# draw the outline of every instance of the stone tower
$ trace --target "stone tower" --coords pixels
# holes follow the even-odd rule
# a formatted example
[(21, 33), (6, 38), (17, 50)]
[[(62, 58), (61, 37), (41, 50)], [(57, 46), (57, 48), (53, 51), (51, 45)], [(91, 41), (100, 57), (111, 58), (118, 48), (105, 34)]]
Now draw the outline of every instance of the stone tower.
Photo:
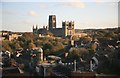
[(64, 37), (69, 36), (73, 36), (75, 31), (74, 28), (74, 21), (69, 21), (71, 22), (67, 21), (64, 21), (66, 22), (62, 22), (62, 26), (64, 34)]
[(36, 34), (37, 34), (38, 28), (37, 24), (36, 27), (33, 25), (33, 33)]
[(49, 15), (49, 22), (48, 23), (49, 27), (49, 31), (51, 31), (56, 28), (56, 16), (54, 15)]

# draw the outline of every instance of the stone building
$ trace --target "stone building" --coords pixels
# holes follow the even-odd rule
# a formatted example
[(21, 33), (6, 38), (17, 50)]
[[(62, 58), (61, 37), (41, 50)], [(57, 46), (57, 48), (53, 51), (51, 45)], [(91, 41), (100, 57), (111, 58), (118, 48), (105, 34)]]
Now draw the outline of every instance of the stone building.
[(62, 22), (62, 28), (56, 28), (56, 16), (54, 15), (49, 15), (48, 24), (48, 26), (43, 26), (43, 28), (39, 28), (38, 30), (38, 26), (34, 27), (33, 25), (33, 33), (35, 34), (39, 34), (43, 35), (46, 33), (44, 32), (49, 32), (54, 33), (52, 34), (56, 37), (62, 37), (73, 36), (75, 32), (74, 25), (74, 21), (66, 21)]
[(64, 21), (66, 22), (62, 22), (63, 34), (65, 36), (73, 36), (75, 32), (74, 25), (74, 21), (69, 21), (71, 22), (67, 21)]
[(56, 29), (56, 16), (54, 15), (50, 15), (49, 18), (48, 23), (49, 27), (49, 31), (54, 31), (52, 30)]

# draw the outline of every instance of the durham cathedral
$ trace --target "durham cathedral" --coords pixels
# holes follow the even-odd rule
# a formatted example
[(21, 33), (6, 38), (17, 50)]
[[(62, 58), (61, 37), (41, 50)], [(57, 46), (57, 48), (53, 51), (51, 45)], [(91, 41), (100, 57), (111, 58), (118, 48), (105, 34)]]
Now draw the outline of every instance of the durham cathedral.
[(33, 26), (33, 33), (35, 34), (39, 34), (44, 35), (44, 33), (48, 31), (52, 33), (53, 33), (54, 36), (58, 37), (62, 37), (73, 36), (75, 32), (74, 25), (74, 21), (66, 21), (62, 22), (62, 28), (56, 28), (56, 16), (54, 15), (49, 15), (48, 24), (48, 26), (43, 26), (43, 28), (38, 28), (38, 26), (34, 27), (36, 26)]

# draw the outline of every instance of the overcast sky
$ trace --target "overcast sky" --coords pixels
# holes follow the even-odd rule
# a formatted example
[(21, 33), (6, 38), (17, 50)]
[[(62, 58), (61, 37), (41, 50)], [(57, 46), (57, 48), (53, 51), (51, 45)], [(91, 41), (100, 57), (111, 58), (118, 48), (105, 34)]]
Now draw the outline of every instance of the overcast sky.
[(25, 0), (27, 1), (21, 0), (2, 0), (2, 2), (0, 4), (0, 17), (1, 19), (0, 24), (2, 28), (1, 28), (2, 30), (17, 31), (23, 32), (32, 31), (32, 26), (37, 24), (41, 29), (45, 24), (45, 26), (48, 25), (48, 19), (49, 15), (56, 15), (57, 21), (57, 27), (62, 27), (62, 21), (75, 21), (75, 28), (78, 29), (99, 28), (110, 28), (117, 27), (118, 25), (118, 2), (119, 0), (81, 0), (57, 0), (59, 1), (53, 0)]

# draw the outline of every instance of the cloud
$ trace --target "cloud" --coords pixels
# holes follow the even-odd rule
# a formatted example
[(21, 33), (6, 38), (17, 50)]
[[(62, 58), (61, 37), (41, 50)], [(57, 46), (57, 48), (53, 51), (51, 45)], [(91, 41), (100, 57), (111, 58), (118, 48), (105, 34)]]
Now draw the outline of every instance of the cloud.
[(67, 3), (66, 6), (68, 6), (78, 8), (85, 8), (85, 5), (82, 3), (70, 2), (71, 3)]
[(94, 0), (92, 1), (97, 3), (104, 2), (102, 0)]
[(27, 20), (22, 21), (22, 23), (27, 24), (31, 24), (31, 21), (27, 19)]
[(97, 3), (104, 2), (119, 2), (119, 0), (92, 0), (92, 1)]
[(40, 3), (40, 8), (42, 8), (47, 9), (48, 7), (49, 6), (45, 3)]
[(4, 10), (3, 8), (2, 13), (2, 14), (11, 15), (15, 15), (19, 14), (17, 11), (13, 10)]
[(64, 6), (76, 8), (85, 8), (85, 6), (84, 2), (82, 2), (79, 0), (70, 0), (69, 2), (65, 2), (61, 4)]
[(35, 11), (31, 11), (30, 10), (29, 15), (34, 16), (38, 16), (38, 15)]
[[(80, 0), (1, 0), (1, 2), (78, 2)], [(82, 0), (80, 1), (87, 2), (95, 2), (93, 1), (102, 2), (119, 2), (119, 0)]]
[(118, 3), (117, 2), (113, 2), (111, 5), (111, 6), (116, 7), (118, 7)]

